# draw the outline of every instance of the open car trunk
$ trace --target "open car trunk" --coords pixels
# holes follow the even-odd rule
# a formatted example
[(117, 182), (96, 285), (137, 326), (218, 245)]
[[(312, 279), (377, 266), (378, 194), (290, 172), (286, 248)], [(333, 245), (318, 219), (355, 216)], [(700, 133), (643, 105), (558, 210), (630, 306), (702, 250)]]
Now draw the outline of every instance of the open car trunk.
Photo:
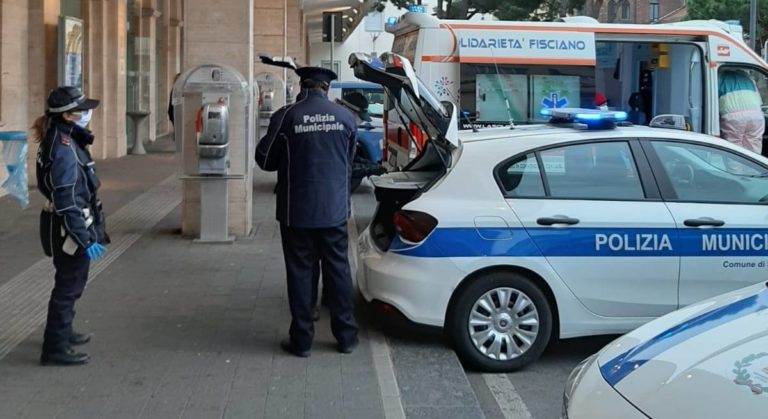
[[(409, 121), (416, 125), (428, 139), (420, 155), (399, 172), (393, 172), (371, 178), (378, 203), (376, 212), (369, 228), (375, 244), (382, 250), (387, 250), (396, 233), (393, 218), (394, 214), (406, 204), (417, 198), (449, 171), (453, 163), (454, 151), (459, 147), (456, 106), (447, 102), (440, 102), (436, 97), (416, 76), (410, 63), (407, 59), (392, 53), (383, 54), (380, 61), (365, 54), (356, 53), (349, 56), (349, 62), (357, 78), (382, 85), (389, 100), (396, 109), (403, 121)], [(389, 70), (382, 67), (381, 61), (392, 64)]]

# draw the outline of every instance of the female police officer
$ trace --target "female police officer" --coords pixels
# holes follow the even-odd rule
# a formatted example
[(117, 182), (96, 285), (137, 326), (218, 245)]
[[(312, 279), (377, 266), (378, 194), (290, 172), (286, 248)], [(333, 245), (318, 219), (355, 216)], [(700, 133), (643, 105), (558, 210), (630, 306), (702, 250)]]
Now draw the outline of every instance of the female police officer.
[(94, 163), (87, 148), (95, 138), (86, 127), (93, 111), (99, 102), (85, 97), (77, 87), (64, 86), (54, 89), (47, 98), (47, 113), (36, 121), (33, 130), (40, 144), (36, 167), (38, 188), (48, 201), (41, 215), (41, 239), (46, 256), (52, 256), (56, 271), (54, 287), (50, 298), (41, 361), (43, 365), (77, 365), (89, 362), (89, 355), (74, 351), (71, 346), (85, 344), (90, 340), (90, 335), (75, 333), (72, 329), (75, 302), (81, 296), (87, 281), (90, 261), (103, 257), (109, 239), (104, 230), (104, 218), (97, 192), (100, 184), (94, 170)]

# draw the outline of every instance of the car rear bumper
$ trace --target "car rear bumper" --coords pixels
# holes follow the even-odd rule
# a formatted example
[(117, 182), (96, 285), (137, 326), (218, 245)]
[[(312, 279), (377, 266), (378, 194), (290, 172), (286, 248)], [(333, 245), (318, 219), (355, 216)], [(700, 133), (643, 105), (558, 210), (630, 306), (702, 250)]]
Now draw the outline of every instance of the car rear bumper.
[(357, 281), (361, 292), (367, 301), (377, 300), (392, 305), (413, 322), (426, 325), (443, 327), (447, 306), (453, 291), (464, 276), (454, 263), (446, 258), (428, 258), (403, 256), (390, 252), (384, 252), (376, 247), (367, 229), (358, 238), (358, 262)]

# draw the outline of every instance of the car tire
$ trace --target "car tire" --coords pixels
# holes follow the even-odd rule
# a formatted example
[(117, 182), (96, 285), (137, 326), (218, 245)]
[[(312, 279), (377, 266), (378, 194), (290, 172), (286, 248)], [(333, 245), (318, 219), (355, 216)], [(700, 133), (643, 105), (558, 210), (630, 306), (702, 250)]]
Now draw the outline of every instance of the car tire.
[[(537, 360), (548, 345), (553, 329), (553, 317), (549, 302), (539, 287), (526, 276), (511, 272), (494, 272), (472, 279), (472, 283), (461, 291), (456, 300), (447, 325), (451, 340), (457, 353), (464, 363), (479, 370), (489, 372), (509, 372), (517, 370)], [(506, 298), (508, 302), (505, 309), (501, 300)], [(491, 306), (493, 313), (485, 308)]]

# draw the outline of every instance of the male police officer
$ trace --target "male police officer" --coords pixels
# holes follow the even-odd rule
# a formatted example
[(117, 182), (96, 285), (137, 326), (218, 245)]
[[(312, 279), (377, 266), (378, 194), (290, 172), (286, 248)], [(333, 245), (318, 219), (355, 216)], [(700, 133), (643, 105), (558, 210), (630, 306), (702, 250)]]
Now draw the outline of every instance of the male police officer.
[(306, 89), (306, 95), (295, 103), (279, 110), (272, 116), (267, 134), (259, 142), (256, 152), (256, 163), (266, 171), (278, 171), (277, 200), (277, 219), (280, 223), (284, 256), (287, 274), (289, 303), (292, 317), (288, 340), (281, 342), (282, 349), (296, 356), (309, 357), (314, 333), (313, 317), (314, 291), (317, 286), (313, 272), (318, 260), (322, 261), (323, 285), (328, 288), (328, 302), (331, 314), (331, 327), (341, 353), (351, 353), (358, 344), (357, 327), (353, 314), (353, 289), (348, 258), (347, 222), (350, 212), (349, 177), (355, 149), (356, 125), (354, 116), (347, 110), (327, 99), (328, 84), (337, 77), (331, 70), (314, 67), (303, 67), (296, 71), (300, 77), (302, 89)]

